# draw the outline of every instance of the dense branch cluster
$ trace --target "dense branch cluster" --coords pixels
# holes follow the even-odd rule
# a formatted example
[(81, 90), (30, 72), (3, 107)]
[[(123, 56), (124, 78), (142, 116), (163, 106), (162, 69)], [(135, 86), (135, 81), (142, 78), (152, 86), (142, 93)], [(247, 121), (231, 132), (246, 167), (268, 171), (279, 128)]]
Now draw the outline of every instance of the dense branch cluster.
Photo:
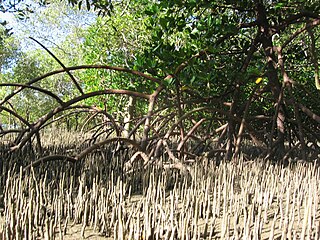
[[(253, 21), (240, 23), (233, 32), (225, 32), (223, 36), (216, 39), (213, 45), (215, 49), (229, 41), (232, 43), (239, 32), (247, 28), (256, 33), (251, 39), (251, 45), (239, 52), (222, 46), (223, 52), (210, 48), (204, 49), (176, 64), (174, 71), (161, 77), (157, 73), (166, 71), (147, 70), (156, 74), (152, 76), (140, 71), (107, 65), (87, 65), (67, 67), (41, 43), (33, 38), (40, 45), (58, 62), (62, 69), (49, 72), (26, 83), (1, 83), (0, 87), (14, 87), (13, 91), (5, 96), (0, 103), (0, 113), (9, 116), (18, 127), (11, 125), (1, 126), (1, 138), (7, 140), (9, 135), (14, 137), (7, 146), (10, 152), (21, 150), (29, 144), (38, 149), (40, 155), (34, 164), (55, 159), (64, 159), (75, 162), (113, 142), (132, 146), (135, 150), (130, 158), (125, 160), (129, 165), (137, 159), (143, 160), (144, 164), (158, 164), (166, 161), (183, 170), (185, 163), (202, 155), (206, 155), (218, 161), (223, 159), (237, 161), (242, 153), (248, 157), (260, 155), (265, 158), (286, 161), (293, 159), (316, 160), (319, 154), (320, 130), (320, 117), (315, 108), (306, 104), (306, 99), (301, 102), (301, 95), (314, 98), (314, 94), (292, 77), (287, 68), (289, 46), (303, 33), (307, 33), (310, 38), (310, 55), (315, 77), (315, 86), (319, 88), (318, 66), (315, 29), (320, 23), (318, 14), (305, 11), (300, 11), (283, 19), (272, 20), (262, 1), (254, 1), (254, 6), (249, 14), (254, 14)], [(77, 129), (88, 130), (92, 133), (88, 146), (68, 155), (45, 156), (42, 149), (43, 141), (40, 133), (57, 126), (62, 126), (70, 119), (75, 119), (79, 114), (83, 117), (81, 123), (76, 120)], [(216, 91), (211, 91), (211, 96), (204, 95), (191, 85), (185, 84), (188, 73), (192, 70), (195, 76), (202, 66), (209, 68), (219, 54), (242, 61), (241, 65), (229, 79), (223, 83), (210, 83), (212, 88), (225, 84), (219, 90), (219, 95), (213, 95)], [(82, 79), (78, 80), (73, 73), (84, 69), (97, 69), (125, 74), (123, 81), (140, 81), (151, 83), (152, 88), (150, 92), (136, 89), (125, 89), (103, 88), (93, 91), (84, 90)], [(20, 114), (10, 102), (12, 98), (21, 95), (27, 89), (35, 94), (41, 93), (57, 102), (56, 106), (43, 114), (39, 119), (30, 121)], [(47, 78), (59, 74), (66, 74), (79, 94), (69, 99), (36, 84)], [(119, 118), (113, 112), (91, 104), (86, 104), (86, 100), (108, 95), (125, 97), (129, 108), (121, 110), (126, 117)], [(249, 70), (252, 64), (256, 64), (255, 59), (258, 53), (263, 56), (264, 68), (259, 76), (251, 76)], [(295, 32), (285, 35), (285, 40), (277, 43), (274, 39), (277, 34), (283, 34), (292, 24), (299, 24)], [(217, 5), (217, 10), (224, 14), (225, 10), (244, 12), (248, 11), (236, 6), (234, 10), (230, 5)], [(214, 69), (219, 73), (219, 67), (224, 71), (228, 71), (224, 63)], [(209, 74), (210, 70), (206, 69), (201, 74)], [(135, 104), (136, 101), (143, 101), (142, 105)], [(166, 18), (165, 23), (169, 26), (170, 22)], [(242, 58), (237, 58), (238, 54), (242, 54)]]
[[(129, 166), (137, 159), (143, 159), (145, 166), (165, 161), (173, 163), (175, 167), (184, 170), (183, 164), (202, 155), (206, 155), (218, 161), (225, 159), (228, 146), (226, 142), (229, 124), (237, 124), (238, 134), (233, 135), (236, 147), (232, 153), (235, 161), (240, 153), (244, 153), (248, 145), (255, 145), (261, 155), (267, 158), (276, 150), (278, 143), (273, 142), (273, 130), (268, 133), (266, 128), (273, 124), (278, 114), (278, 106), (273, 116), (250, 115), (249, 110), (251, 103), (261, 95), (262, 87), (258, 84), (254, 87), (247, 101), (243, 104), (244, 108), (243, 115), (233, 114), (225, 108), (233, 104), (216, 97), (204, 98), (184, 97), (178, 84), (175, 90), (179, 94), (172, 95), (169, 103), (164, 99), (170, 97), (166, 93), (165, 81), (172, 78), (177, 77), (181, 68), (173, 75), (169, 75), (163, 81), (136, 71), (108, 66), (78, 66), (52, 72), (33, 80), (26, 84), (8, 84), (2, 82), (1, 86), (15, 86), (16, 90), (1, 101), (1, 111), (9, 113), (19, 124), (20, 128), (1, 129), (2, 140), (10, 135), (15, 134), (14, 140), (10, 142), (8, 151), (16, 151), (25, 147), (35, 139), (38, 150), (42, 151), (41, 131), (52, 128), (53, 124), (63, 122), (74, 113), (81, 112), (85, 113), (90, 120), (96, 119), (93, 133), (87, 147), (72, 155), (55, 155), (43, 156), (31, 164), (33, 165), (52, 160), (66, 160), (75, 162), (113, 142), (118, 142), (125, 145), (129, 145), (136, 149), (134, 153), (125, 165)], [(31, 85), (49, 76), (61, 72), (68, 72), (71, 76), (71, 70), (82, 69), (84, 68), (101, 68), (111, 70), (128, 72), (134, 75), (142, 76), (157, 83), (158, 87), (150, 94), (127, 90), (117, 89), (106, 89), (93, 92), (83, 93), (65, 102), (54, 93), (48, 90)], [(286, 145), (285, 152), (281, 156), (280, 160), (286, 160), (293, 157), (302, 158), (308, 156), (309, 160), (317, 159), (319, 152), (319, 116), (298, 102), (293, 96), (287, 99), (283, 98), (278, 100), (286, 104), (294, 105), (296, 111), (300, 111), (316, 123), (312, 125), (302, 125), (301, 120), (291, 120), (290, 128), (286, 130), (294, 134), (291, 139), (286, 139)], [(142, 116), (135, 116), (129, 133), (125, 134), (123, 126), (127, 123), (114, 119), (113, 114), (94, 106), (90, 106), (80, 103), (85, 99), (100, 95), (107, 95), (109, 94), (127, 95), (136, 98), (140, 98), (148, 101), (148, 111)], [(35, 122), (29, 122), (12, 109), (4, 106), (9, 102), (10, 98), (22, 92), (27, 88), (41, 92), (55, 99), (59, 105), (47, 112)], [(291, 83), (286, 82), (281, 91), (287, 88), (291, 89)], [(255, 121), (265, 121), (265, 125), (258, 126)], [(241, 148), (242, 139), (248, 139), (245, 146)], [(305, 142), (298, 140), (302, 134)], [(217, 121), (222, 122), (218, 125), (213, 123)], [(296, 155), (299, 151), (302, 155)], [(89, 123), (85, 120), (84, 125)]]

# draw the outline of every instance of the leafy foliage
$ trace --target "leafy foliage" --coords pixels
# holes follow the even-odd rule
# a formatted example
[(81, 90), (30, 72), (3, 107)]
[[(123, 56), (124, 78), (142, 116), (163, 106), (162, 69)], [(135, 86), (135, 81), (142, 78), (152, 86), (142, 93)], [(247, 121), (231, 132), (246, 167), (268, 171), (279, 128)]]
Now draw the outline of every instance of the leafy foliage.
[[(114, 134), (134, 139), (144, 152), (158, 160), (160, 151), (166, 152), (171, 160), (175, 161), (175, 156), (167, 146), (167, 141), (180, 143), (176, 146), (177, 158), (186, 159), (185, 151), (195, 149), (194, 145), (203, 147), (199, 154), (207, 149), (218, 149), (217, 158), (238, 159), (242, 140), (246, 138), (261, 149), (265, 157), (287, 159), (292, 150), (298, 146), (301, 150), (300, 157), (306, 159), (307, 155), (315, 156), (319, 148), (319, 107), (317, 99), (319, 80), (318, 59), (320, 14), (319, 1), (231, 1), (196, 1), (192, 0), (158, 1), (68, 1), (74, 6), (92, 8), (100, 14), (88, 28), (81, 30), (76, 28), (66, 32), (66, 37), (58, 47), (51, 48), (51, 53), (55, 51), (55, 60), (36, 51), (30, 52), (18, 59), (10, 77), (16, 82), (28, 79), (27, 83), (40, 88), (40, 93), (34, 94), (34, 89), (23, 90), (26, 99), (42, 103), (37, 105), (39, 112), (31, 118), (39, 129), (50, 119), (70, 111), (76, 115), (81, 111), (81, 121), (86, 125), (91, 120), (90, 111), (96, 116), (104, 115), (103, 121), (98, 116), (90, 127), (96, 131), (95, 136)], [(59, 73), (35, 82), (36, 77), (59, 67), (63, 69)], [(21, 141), (21, 145), (38, 130), (29, 128), (30, 134)], [(48, 17), (60, 16), (53, 8)], [(33, 104), (27, 101), (27, 106), (21, 106), (21, 112)], [(44, 117), (40, 118), (42, 112), (48, 112)], [(71, 68), (66, 65), (82, 65)], [(78, 125), (78, 119), (72, 123)], [(29, 117), (20, 113), (30, 121)], [(14, 99), (20, 96), (15, 94)]]

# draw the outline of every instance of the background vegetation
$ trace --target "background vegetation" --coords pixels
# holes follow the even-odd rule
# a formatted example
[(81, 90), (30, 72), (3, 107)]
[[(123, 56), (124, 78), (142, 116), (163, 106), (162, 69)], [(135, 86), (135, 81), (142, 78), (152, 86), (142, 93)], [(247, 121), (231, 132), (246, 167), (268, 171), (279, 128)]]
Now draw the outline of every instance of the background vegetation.
[[(318, 1), (192, 1), (75, 1), (53, 1), (18, 2), (2, 1), (0, 11), (4, 13), (12, 12), (21, 20), (20, 34), (30, 35), (31, 39), (21, 41), (15, 31), (2, 19), (0, 56), (1, 66), (1, 106), (1, 137), (11, 136), (10, 151), (22, 150), (28, 142), (35, 140), (41, 153), (41, 133), (47, 129), (60, 128), (91, 133), (91, 142), (101, 146), (107, 144), (110, 140), (133, 145), (150, 160), (163, 156), (176, 163), (205, 154), (221, 159), (237, 160), (241, 152), (247, 154), (247, 149), (266, 158), (286, 161), (293, 158), (315, 160), (319, 153), (320, 120), (319, 113), (319, 69), (318, 65), (320, 10)], [(78, 160), (82, 155), (67, 156)], [(98, 148), (92, 145), (88, 153)], [(243, 142), (249, 143), (244, 147), (240, 147)]]

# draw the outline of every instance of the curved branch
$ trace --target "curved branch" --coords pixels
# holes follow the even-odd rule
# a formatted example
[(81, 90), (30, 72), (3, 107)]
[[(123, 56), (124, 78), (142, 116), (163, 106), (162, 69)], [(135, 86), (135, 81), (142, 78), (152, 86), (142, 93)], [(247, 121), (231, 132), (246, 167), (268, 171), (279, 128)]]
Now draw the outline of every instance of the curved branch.
[[(38, 77), (33, 79), (27, 83), (25, 84), (27, 85), (31, 85), (41, 80), (54, 75), (65, 72), (69, 71), (85, 69), (99, 69), (112, 70), (116, 71), (129, 73), (138, 76), (142, 77), (160, 85), (162, 85), (162, 81), (156, 78), (138, 71), (133, 70), (125, 68), (112, 66), (104, 65), (79, 65), (81, 66), (77, 66), (67, 67), (64, 69), (57, 70), (50, 72)], [(23, 87), (20, 87), (17, 89), (12, 93), (6, 96), (0, 103), (0, 105), (2, 105), (9, 100), (23, 89)]]
[(0, 87), (5, 86), (11, 86), (22, 87), (22, 89), (27, 88), (29, 88), (38, 91), (47, 95), (53, 98), (61, 105), (65, 104), (64, 103), (59, 97), (52, 92), (48, 90), (38, 87), (24, 84), (16, 83), (0, 83)]
[(104, 89), (106, 90), (101, 90), (87, 93), (80, 96), (74, 98), (65, 103), (65, 105), (72, 105), (72, 104), (88, 98), (95, 96), (106, 95), (110, 94), (123, 95), (127, 95), (129, 96), (141, 98), (149, 100), (150, 99), (150, 95), (134, 91), (129, 90), (117, 89)]
[(32, 124), (31, 124), (25, 119), (17, 113), (15, 111), (11, 110), (10, 109), (3, 106), (0, 106), (0, 109), (9, 113), (18, 119), (23, 123), (29, 127), (30, 128), (32, 128)]
[[(56, 118), (51, 121), (50, 121), (45, 124), (44, 123), (40, 129), (42, 129), (62, 119), (72, 115), (75, 114), (81, 113), (84, 112), (89, 112), (89, 110), (85, 109), (87, 110), (80, 110), (67, 113)], [(70, 108), (65, 108), (65, 110), (73, 109), (72, 108), (72, 107)]]
[(73, 163), (74, 163), (78, 160), (72, 157), (61, 155), (49, 155), (51, 156), (46, 156), (39, 159), (33, 162), (26, 166), (23, 170), (24, 172), (31, 168), (32, 167), (36, 167), (40, 165), (41, 163), (45, 163), (51, 161), (67, 161)]
[(96, 110), (96, 108), (91, 106), (83, 105), (78, 105), (74, 106), (67, 107), (63, 110), (68, 110), (75, 109), (75, 111), (68, 113), (65, 114), (54, 119), (53, 120), (42, 125), (40, 129), (42, 129), (53, 123), (58, 121), (71, 115), (81, 113), (87, 113), (93, 110), (96, 111), (97, 114), (102, 114), (104, 115), (111, 121), (112, 125), (115, 129), (117, 136), (120, 136), (120, 129), (112, 115), (103, 110), (99, 109)]
[(237, 161), (239, 160), (238, 156), (239, 157), (241, 142), (244, 129), (247, 119), (248, 111), (249, 113), (249, 108), (253, 100), (254, 95), (258, 87), (258, 85), (256, 85), (252, 91), (249, 97), (249, 98), (246, 103), (244, 113), (241, 122), (238, 132), (237, 137), (235, 149), (233, 156), (234, 156), (234, 161), (238, 162)]
[[(196, 112), (203, 111), (210, 111), (210, 108), (206, 107), (201, 107), (194, 109), (186, 113), (178, 119), (177, 120), (171, 127), (167, 132), (163, 138), (158, 141), (155, 151), (156, 154), (158, 154), (160, 153), (160, 149), (162, 145), (163, 145), (167, 138), (168, 139), (170, 137), (174, 130), (179, 124), (182, 121), (192, 114)], [(213, 109), (216, 110), (218, 111), (218, 109)], [(225, 112), (226, 114), (228, 113), (226, 112)], [(157, 155), (156, 157), (158, 157)]]
[(66, 70), (67, 74), (68, 74), (72, 81), (75, 85), (81, 94), (85, 94), (84, 93), (82, 89), (74, 77), (70, 72), (71, 71), (67, 70), (65, 66), (51, 51), (38, 41), (32, 37), (28, 37), (37, 43), (49, 53), (60, 65), (64, 70)]
[(3, 129), (0, 133), (0, 137), (5, 136), (7, 134), (15, 133), (20, 134), (21, 132), (25, 132), (27, 130), (17, 129), (13, 129), (5, 130)]
[(146, 118), (147, 117), (143, 117), (132, 129), (129, 133), (128, 136), (129, 139), (136, 131), (139, 127), (141, 125), (145, 122)]
[(106, 144), (116, 141), (122, 141), (131, 145), (135, 147), (138, 151), (143, 152), (142, 149), (139, 144), (135, 141), (127, 138), (117, 137), (115, 138), (113, 138), (107, 139), (92, 145), (84, 150), (75, 157), (76, 160), (80, 160), (84, 158), (87, 155), (93, 151), (97, 149)]
[(133, 171), (132, 167), (133, 169), (133, 164), (138, 157), (139, 155), (144, 161), (144, 166), (145, 166), (149, 163), (150, 159), (144, 152), (139, 151), (137, 152), (131, 157), (129, 161), (127, 161), (124, 165), (124, 170), (126, 173), (130, 173)]
[(188, 139), (189, 138), (190, 138), (193, 133), (206, 119), (204, 118), (202, 119), (195, 124), (192, 128), (187, 134), (184, 138), (185, 139), (182, 139), (178, 146), (177, 151), (180, 151), (184, 145), (185, 143)]
[(115, 130), (117, 134), (117, 136), (120, 136), (120, 128), (117, 124), (116, 121), (111, 114), (108, 113), (104, 110), (100, 109), (96, 107), (84, 105), (78, 105), (76, 106), (71, 106), (66, 108), (66, 110), (76, 108), (83, 108), (88, 109), (92, 111), (92, 110), (96, 112), (104, 115), (110, 120), (112, 124), (115, 128)]
[(121, 90), (108, 89), (104, 90), (93, 92), (88, 93), (72, 99), (64, 103), (64, 106), (60, 106), (52, 110), (45, 115), (40, 118), (33, 126), (31, 130), (20, 142), (20, 143), (10, 149), (13, 151), (20, 148), (25, 145), (28, 140), (42, 127), (42, 125), (55, 115), (63, 111), (68, 107), (76, 103), (91, 97), (96, 96), (110, 94), (126, 94), (131, 96), (144, 98), (148, 99), (149, 95), (144, 94), (127, 90)]
[(300, 103), (297, 103), (300, 109), (309, 117), (318, 123), (320, 123), (320, 116), (314, 113), (309, 109)]
[(299, 29), (295, 32), (282, 44), (281, 48), (283, 49), (295, 38), (303, 32), (307, 30), (308, 29), (310, 29), (320, 24), (320, 19), (316, 19), (312, 21), (306, 24), (307, 25), (300, 29)]
[(282, 23), (274, 27), (275, 28), (279, 31), (280, 30), (282, 30), (289, 26), (290, 24), (294, 24), (300, 22), (304, 17), (318, 19), (320, 18), (320, 15), (317, 14), (312, 12), (306, 11), (301, 11), (301, 12), (294, 15), (289, 16), (288, 18), (283, 20)]

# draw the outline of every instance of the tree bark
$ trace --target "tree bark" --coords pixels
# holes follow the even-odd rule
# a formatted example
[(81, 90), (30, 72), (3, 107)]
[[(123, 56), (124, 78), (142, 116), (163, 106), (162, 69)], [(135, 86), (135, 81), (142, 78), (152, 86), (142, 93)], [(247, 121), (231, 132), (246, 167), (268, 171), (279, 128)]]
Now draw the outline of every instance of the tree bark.
[[(268, 21), (267, 17), (267, 13), (262, 1), (255, 0), (256, 5), (256, 9), (257, 21), (259, 27), (261, 43), (266, 57), (267, 65), (267, 71), (268, 85), (273, 96), (275, 104), (276, 109), (275, 114), (277, 134), (277, 140), (276, 140), (278, 151), (280, 155), (284, 154), (285, 128), (285, 120), (284, 107), (282, 95), (282, 87), (278, 77), (277, 64), (277, 60), (273, 43), (272, 38), (274, 33)], [(271, 133), (269, 143), (269, 150), (274, 147), (273, 144), (273, 129), (271, 129)]]
[(131, 96), (128, 96), (128, 104), (125, 110), (124, 125), (124, 132), (123, 134), (125, 138), (128, 138), (129, 136), (130, 129), (132, 124), (131, 123), (132, 118), (133, 120), (134, 108), (135, 110), (136, 99)]

